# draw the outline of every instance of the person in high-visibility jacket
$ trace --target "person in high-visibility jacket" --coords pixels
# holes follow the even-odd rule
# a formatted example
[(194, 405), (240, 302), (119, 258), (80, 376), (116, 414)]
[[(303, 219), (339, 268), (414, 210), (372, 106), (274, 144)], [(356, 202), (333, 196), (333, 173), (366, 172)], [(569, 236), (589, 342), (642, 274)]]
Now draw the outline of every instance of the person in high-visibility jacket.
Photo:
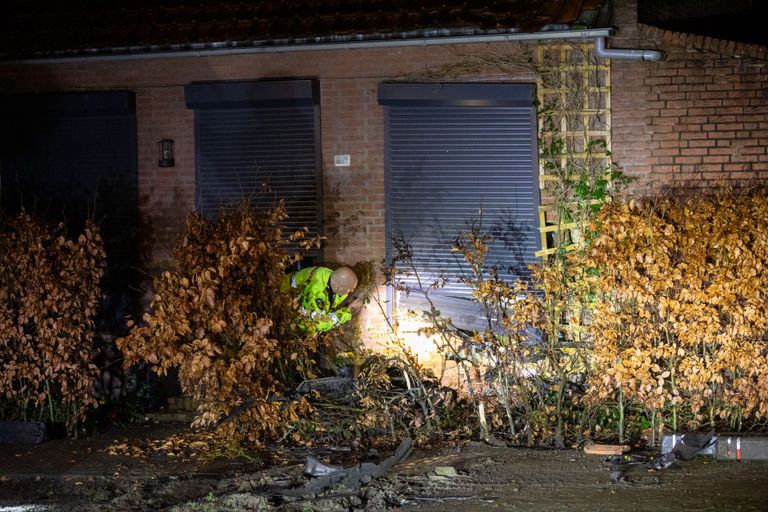
[(349, 294), (356, 288), (358, 281), (357, 277), (353, 270), (348, 267), (341, 267), (335, 270), (320, 266), (306, 268), (284, 276), (280, 291), (287, 292), (293, 288), (299, 296), (300, 309), (305, 318), (302, 324), (304, 330), (309, 331), (326, 332), (349, 321), (353, 316), (347, 307), (340, 307)]

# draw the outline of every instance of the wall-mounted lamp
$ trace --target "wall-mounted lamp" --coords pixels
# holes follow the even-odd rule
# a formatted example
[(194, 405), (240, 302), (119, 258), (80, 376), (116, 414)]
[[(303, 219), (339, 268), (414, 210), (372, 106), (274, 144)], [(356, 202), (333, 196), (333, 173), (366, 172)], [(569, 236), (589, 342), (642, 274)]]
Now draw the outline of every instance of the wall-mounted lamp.
[(174, 150), (173, 146), (174, 144), (173, 140), (169, 139), (164, 139), (159, 142), (159, 160), (158, 165), (161, 167), (171, 167), (175, 165), (174, 158)]

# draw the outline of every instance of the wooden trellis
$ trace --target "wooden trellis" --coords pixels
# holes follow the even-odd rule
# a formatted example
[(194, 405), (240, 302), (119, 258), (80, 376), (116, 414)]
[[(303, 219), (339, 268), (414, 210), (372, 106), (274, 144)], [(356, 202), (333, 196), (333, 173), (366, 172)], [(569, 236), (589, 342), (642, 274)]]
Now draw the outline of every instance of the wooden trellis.
[[(556, 130), (547, 130), (540, 115), (539, 137), (546, 141), (548, 137), (558, 136), (564, 140), (566, 149), (559, 157), (559, 169), (568, 169), (568, 161), (598, 165), (602, 170), (610, 167), (610, 66), (595, 56), (593, 44), (559, 44), (555, 45), (539, 45), (537, 54), (539, 71), (537, 89), (539, 108), (548, 111)], [(579, 243), (578, 235), (584, 227), (577, 222), (565, 222), (549, 192), (554, 183), (563, 177), (548, 173), (540, 158), (540, 184), (542, 191), (542, 200), (539, 208), (541, 248), (535, 255), (544, 258), (556, 252), (564, 243), (567, 251)], [(599, 152), (593, 151), (595, 141), (602, 141)]]

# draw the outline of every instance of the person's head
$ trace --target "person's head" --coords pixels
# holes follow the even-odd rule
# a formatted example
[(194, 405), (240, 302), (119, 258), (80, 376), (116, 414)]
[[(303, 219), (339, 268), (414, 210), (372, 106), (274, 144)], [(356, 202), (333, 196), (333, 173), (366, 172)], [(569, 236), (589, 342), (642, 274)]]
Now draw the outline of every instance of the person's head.
[(331, 288), (336, 295), (345, 295), (353, 291), (356, 287), (359, 279), (351, 268), (344, 266), (333, 271), (330, 278), (330, 282)]

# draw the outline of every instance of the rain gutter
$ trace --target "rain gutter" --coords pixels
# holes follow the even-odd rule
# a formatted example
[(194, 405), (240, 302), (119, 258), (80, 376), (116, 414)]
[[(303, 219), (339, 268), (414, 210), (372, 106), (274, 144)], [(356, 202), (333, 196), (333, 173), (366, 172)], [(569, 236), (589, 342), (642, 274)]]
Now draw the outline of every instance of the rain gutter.
[(105, 61), (119, 61), (149, 59), (259, 54), (289, 53), (296, 52), (388, 48), (458, 44), (497, 43), (520, 41), (536, 41), (574, 39), (588, 39), (603, 40), (613, 32), (610, 28), (597, 29), (544, 31), (529, 33), (506, 32), (501, 34), (489, 34), (409, 38), (334, 42), (306, 43), (277, 43), (248, 46), (235, 46), (228, 42), (204, 44), (202, 48), (188, 47), (167, 50), (149, 47), (129, 47), (114, 49), (127, 52), (108, 54), (102, 53), (66, 55), (52, 57), (30, 58), (0, 61), (0, 64), (51, 64)]
[(606, 48), (606, 36), (598, 36), (595, 40), (595, 54), (599, 57), (609, 59), (638, 60), (651, 61), (658, 61), (664, 58), (663, 52), (655, 50), (641, 49), (610, 49)]

